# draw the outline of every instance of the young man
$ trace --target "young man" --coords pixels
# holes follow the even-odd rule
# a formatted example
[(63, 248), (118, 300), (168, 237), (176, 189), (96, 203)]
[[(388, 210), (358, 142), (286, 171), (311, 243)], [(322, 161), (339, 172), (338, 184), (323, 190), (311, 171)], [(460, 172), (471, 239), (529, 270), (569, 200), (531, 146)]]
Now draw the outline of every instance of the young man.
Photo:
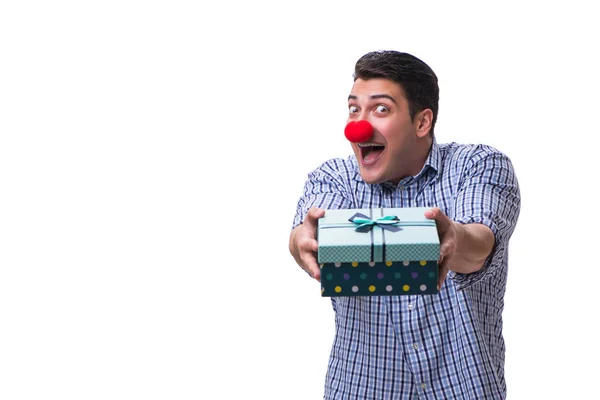
[(520, 193), (511, 162), (504, 154), (486, 145), (437, 144), (433, 133), (438, 111), (439, 90), (436, 76), (429, 66), (412, 55), (393, 51), (367, 53), (356, 62), (353, 87), (348, 98), (349, 121), (368, 121), (374, 129), (369, 139), (352, 143), (354, 157), (327, 161), (310, 173), (298, 205), (290, 238), (290, 251), (297, 263), (315, 279), (320, 280), (320, 271), (316, 259), (317, 243), (316, 239), (317, 221), (327, 209), (414, 207), (430, 207), (425, 216), (436, 221), (441, 244), (439, 294), (425, 295), (366, 297), (336, 297), (331, 299), (335, 315), (336, 332), (325, 383), (325, 399), (474, 399), (505, 399), (504, 358), (505, 349), (502, 334), (502, 313), (507, 271), (508, 243), (516, 224), (520, 209)]

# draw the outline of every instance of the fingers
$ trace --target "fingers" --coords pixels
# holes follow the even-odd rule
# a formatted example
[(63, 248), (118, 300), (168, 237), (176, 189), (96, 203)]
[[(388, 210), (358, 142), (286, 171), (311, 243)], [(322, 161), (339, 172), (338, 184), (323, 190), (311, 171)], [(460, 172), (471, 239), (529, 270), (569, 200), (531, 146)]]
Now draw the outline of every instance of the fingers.
[(442, 289), (441, 288), (447, 276), (448, 270), (448, 268), (444, 266), (445, 265), (440, 263), (439, 265), (438, 278), (438, 291)]
[(324, 216), (325, 214), (325, 210), (315, 207), (311, 207), (313, 208), (310, 208), (303, 222), (303, 224), (307, 226), (307, 228), (310, 228), (316, 232), (316, 231), (318, 224), (318, 219)]
[(320, 268), (319, 268), (316, 255), (318, 250), (318, 243), (315, 239), (309, 238), (306, 238), (299, 240), (298, 245), (301, 263), (301, 267), (315, 279), (320, 281)]
[(311, 277), (320, 282), (320, 269), (317, 262), (315, 258), (306, 257), (304, 261), (305, 267), (304, 269)]
[(438, 231), (443, 234), (447, 230), (450, 225), (452, 221), (451, 221), (439, 208), (435, 207), (426, 211), (424, 214), (426, 218), (435, 220), (437, 227)]
[(440, 257), (439, 262), (441, 263), (450, 255), (452, 250), (454, 246), (452, 240), (441, 241), (443, 242), (440, 245)]
[(452, 259), (452, 253), (453, 245), (451, 240), (446, 240), (441, 243), (440, 248), (440, 256), (438, 262), (439, 266), (438, 285), (438, 290), (441, 288), (449, 270), (449, 264)]
[(302, 224), (296, 229), (299, 229), (290, 245), (293, 250), (294, 245), (293, 241), (295, 240), (295, 245), (297, 248), (297, 262), (309, 275), (318, 281), (320, 281), (320, 270), (317, 259), (318, 244), (316, 237), (318, 223), (318, 219), (324, 216), (325, 210), (314, 207), (313, 206), (308, 212)]
[(435, 220), (440, 239), (440, 254), (438, 262), (439, 266), (438, 283), (438, 290), (441, 288), (446, 278), (455, 248), (454, 232), (452, 228), (452, 222), (439, 208), (435, 207), (425, 212), (424, 214), (426, 218)]
[(317, 207), (311, 207), (308, 212), (307, 214), (307, 218), (314, 218), (315, 220), (324, 216), (325, 212), (325, 210)]

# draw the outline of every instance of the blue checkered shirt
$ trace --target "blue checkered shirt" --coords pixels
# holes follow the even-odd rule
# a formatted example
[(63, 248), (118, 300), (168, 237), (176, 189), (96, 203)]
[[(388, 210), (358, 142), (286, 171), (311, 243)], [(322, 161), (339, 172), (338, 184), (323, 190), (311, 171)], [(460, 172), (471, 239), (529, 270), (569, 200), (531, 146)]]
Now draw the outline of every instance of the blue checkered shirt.
[(355, 157), (329, 160), (310, 173), (299, 201), (293, 227), (301, 223), (312, 206), (328, 209), (399, 207), (438, 207), (453, 220), (464, 224), (477, 223), (487, 225), (495, 235), (496, 245), (481, 270), (470, 274), (461, 274), (450, 271), (438, 295), (383, 296), (379, 297), (337, 297), (331, 299), (335, 315), (335, 334), (326, 377), (324, 398), (328, 400), (446, 399), (477, 400), (506, 398), (504, 371), (505, 346), (502, 334), (502, 314), (507, 275), (508, 245), (520, 212), (520, 193), (511, 162), (506, 156), (494, 148), (483, 145), (438, 144), (434, 141), (426, 162), (419, 174), (405, 178), (398, 183), (367, 184), (361, 178)]

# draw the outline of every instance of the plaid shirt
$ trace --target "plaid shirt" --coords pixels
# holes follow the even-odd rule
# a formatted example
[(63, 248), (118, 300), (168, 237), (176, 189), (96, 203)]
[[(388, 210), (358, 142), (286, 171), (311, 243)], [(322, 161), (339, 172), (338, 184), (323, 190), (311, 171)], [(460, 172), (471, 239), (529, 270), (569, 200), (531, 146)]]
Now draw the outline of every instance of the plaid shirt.
[(314, 206), (326, 209), (399, 207), (438, 207), (453, 220), (464, 224), (479, 223), (488, 226), (495, 234), (496, 245), (481, 270), (470, 274), (460, 274), (450, 271), (438, 295), (424, 295), (369, 297), (337, 297), (331, 299), (335, 315), (336, 332), (329, 363), (325, 386), (325, 399), (374, 399), (378, 400), (397, 399), (504, 399), (506, 395), (504, 372), (505, 347), (502, 332), (502, 314), (507, 273), (508, 243), (516, 224), (520, 209), (520, 193), (511, 162), (505, 155), (493, 148), (483, 145), (436, 144), (435, 140), (425, 165), (418, 175), (405, 178), (396, 185), (389, 183), (371, 185), (362, 181), (355, 157), (329, 160), (310, 173), (299, 201), (293, 227), (302, 223), (309, 209)]

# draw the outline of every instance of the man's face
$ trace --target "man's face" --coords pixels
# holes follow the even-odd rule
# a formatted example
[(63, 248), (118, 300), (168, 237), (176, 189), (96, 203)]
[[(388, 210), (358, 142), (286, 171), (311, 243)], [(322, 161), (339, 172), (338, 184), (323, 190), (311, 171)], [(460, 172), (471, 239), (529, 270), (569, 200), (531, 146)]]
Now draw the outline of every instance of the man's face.
[(352, 147), (357, 159), (362, 179), (369, 184), (374, 184), (388, 181), (396, 183), (406, 176), (417, 174), (423, 166), (422, 147), (416, 145), (422, 138), (422, 132), (418, 130), (419, 118), (415, 118), (414, 124), (411, 120), (408, 108), (408, 102), (400, 85), (390, 80), (381, 78), (376, 78), (367, 80), (357, 79), (354, 83), (348, 100), (349, 112), (348, 121), (368, 120), (374, 128), (373, 136), (364, 143), (352, 143)]

